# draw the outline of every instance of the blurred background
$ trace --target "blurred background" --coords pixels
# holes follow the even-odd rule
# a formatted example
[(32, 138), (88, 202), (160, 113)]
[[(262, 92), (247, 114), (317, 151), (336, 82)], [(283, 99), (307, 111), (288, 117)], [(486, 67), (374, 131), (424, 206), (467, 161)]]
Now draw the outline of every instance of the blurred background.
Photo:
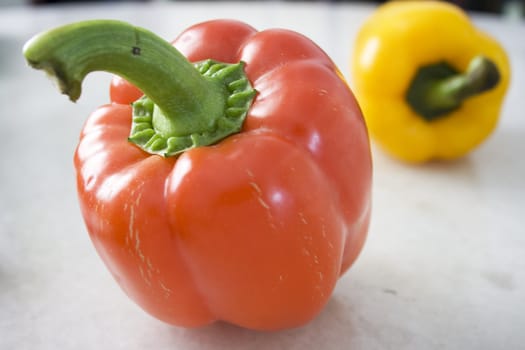
[[(446, 0), (456, 4), (467, 10), (492, 14), (524, 18), (525, 16), (525, 0)], [(192, 0), (0, 0), (0, 6), (18, 6), (29, 5), (42, 6), (51, 4), (64, 3), (113, 2), (144, 2), (167, 1), (183, 1), (187, 2)], [(385, 0), (309, 0), (312, 1), (339, 2), (359, 2), (380, 3), (385, 2)], [(273, 1), (271, 0), (251, 0), (254, 1)], [(284, 0), (287, 1), (305, 1), (303, 0)], [(219, 0), (211, 0), (214, 1), (221, 1)]]

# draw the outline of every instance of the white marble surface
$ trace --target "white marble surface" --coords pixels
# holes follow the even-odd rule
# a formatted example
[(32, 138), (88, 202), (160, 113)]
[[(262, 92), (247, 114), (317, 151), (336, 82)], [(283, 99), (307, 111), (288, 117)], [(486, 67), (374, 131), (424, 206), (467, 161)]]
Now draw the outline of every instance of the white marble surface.
[(476, 23), (501, 41), (510, 54), (514, 74), (499, 127), (490, 139), (467, 158), (452, 163), (408, 166), (391, 159), (374, 148), (375, 175), (373, 218), (368, 242), (357, 264), (341, 279), (329, 304), (319, 317), (305, 327), (277, 333), (259, 333), (221, 324), (190, 330), (171, 327), (148, 316), (124, 296), (95, 253), (82, 222), (76, 200), (72, 156), (79, 130), (88, 113), (107, 99), (108, 74), (95, 73), (87, 78), (81, 100), (75, 106), (54, 90), (43, 74), (26, 68), (21, 55), (23, 42), (36, 32), (64, 23), (91, 18), (113, 18), (129, 21), (150, 29), (169, 39), (191, 24), (211, 18), (226, 17), (242, 19), (258, 28), (283, 27), (299, 31), (309, 36), (329, 53), (347, 76), (351, 43), (359, 25), (373, 8), (365, 5), (287, 4), (281, 2), (237, 3), (154, 2), (145, 4), (36, 8), (10, 7), (0, 9), (0, 100), (3, 105), (0, 124), (0, 349), (326, 349), (523, 349), (525, 342), (525, 117), (525, 27), (523, 23), (507, 22), (493, 17), (475, 16)]

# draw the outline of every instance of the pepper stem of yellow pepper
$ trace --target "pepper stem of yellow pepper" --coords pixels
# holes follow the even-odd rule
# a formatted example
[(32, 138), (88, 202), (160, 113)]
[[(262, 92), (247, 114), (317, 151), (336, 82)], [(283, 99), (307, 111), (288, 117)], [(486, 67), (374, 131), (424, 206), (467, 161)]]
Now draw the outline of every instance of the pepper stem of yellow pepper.
[(244, 63), (228, 64), (209, 60), (192, 64), (170, 44), (151, 32), (124, 22), (109, 20), (92, 20), (62, 26), (40, 34), (31, 39), (24, 47), (24, 55), (31, 67), (44, 70), (58, 82), (60, 90), (74, 101), (81, 95), (81, 83), (87, 74), (94, 71), (107, 71), (121, 76), (142, 90), (145, 96), (133, 104), (133, 119), (129, 140), (149, 153), (171, 156), (190, 148), (212, 144), (240, 130), (255, 94), (244, 72)]
[(445, 62), (441, 62), (422, 67), (418, 70), (407, 91), (406, 98), (407, 102), (421, 117), (427, 121), (432, 121), (443, 117), (459, 108), (464, 100), (470, 97), (477, 95), (494, 88), (500, 82), (500, 74), (498, 69), (494, 62), (483, 56), (476, 56), (470, 62), (465, 72), (461, 73)]

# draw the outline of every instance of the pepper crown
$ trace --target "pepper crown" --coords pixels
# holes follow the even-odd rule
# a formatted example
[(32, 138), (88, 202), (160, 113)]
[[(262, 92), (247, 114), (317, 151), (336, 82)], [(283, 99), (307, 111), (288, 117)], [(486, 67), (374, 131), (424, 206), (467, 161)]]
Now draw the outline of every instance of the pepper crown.
[(416, 113), (429, 122), (443, 117), (459, 108), (464, 100), (470, 97), (480, 94), (493, 88), (498, 84), (501, 79), (499, 71), (495, 63), (483, 56), (476, 56), (470, 62), (465, 72), (460, 72), (446, 62), (440, 62), (421, 67), (417, 72), (408, 89), (406, 95), (406, 100)]
[(81, 83), (87, 74), (94, 71), (107, 71), (121, 76), (143, 91), (145, 96), (133, 103), (133, 117), (129, 140), (149, 153), (170, 156), (180, 153), (190, 148), (213, 144), (234, 133), (239, 132), (256, 93), (245, 74), (243, 63), (230, 64), (207, 60), (193, 65), (169, 43), (152, 33), (124, 22), (109, 20), (93, 20), (66, 25), (35, 36), (24, 47), (24, 56), (31, 67), (43, 70), (56, 80), (61, 91), (75, 102), (81, 94)]

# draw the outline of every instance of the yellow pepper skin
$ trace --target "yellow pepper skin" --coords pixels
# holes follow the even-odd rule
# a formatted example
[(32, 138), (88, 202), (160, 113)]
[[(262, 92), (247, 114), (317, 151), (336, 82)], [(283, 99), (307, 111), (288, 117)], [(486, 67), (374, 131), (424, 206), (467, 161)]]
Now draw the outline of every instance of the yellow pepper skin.
[[(509, 84), (510, 68), (506, 53), (498, 42), (473, 26), (468, 16), (458, 7), (449, 3), (434, 1), (393, 1), (380, 6), (364, 24), (358, 33), (352, 55), (351, 70), (355, 92), (361, 106), (372, 138), (385, 150), (392, 155), (407, 162), (418, 163), (439, 159), (453, 159), (463, 156), (480, 144), (491, 134), (497, 123), (505, 94)], [(474, 58), (482, 55), (492, 65), (493, 73), (499, 75), (492, 85), (462, 98), (456, 107), (434, 118), (425, 118), (407, 101), (407, 94), (414, 79), (422, 67), (445, 62), (460, 74), (465, 73)], [(463, 76), (463, 82), (472, 78)]]

